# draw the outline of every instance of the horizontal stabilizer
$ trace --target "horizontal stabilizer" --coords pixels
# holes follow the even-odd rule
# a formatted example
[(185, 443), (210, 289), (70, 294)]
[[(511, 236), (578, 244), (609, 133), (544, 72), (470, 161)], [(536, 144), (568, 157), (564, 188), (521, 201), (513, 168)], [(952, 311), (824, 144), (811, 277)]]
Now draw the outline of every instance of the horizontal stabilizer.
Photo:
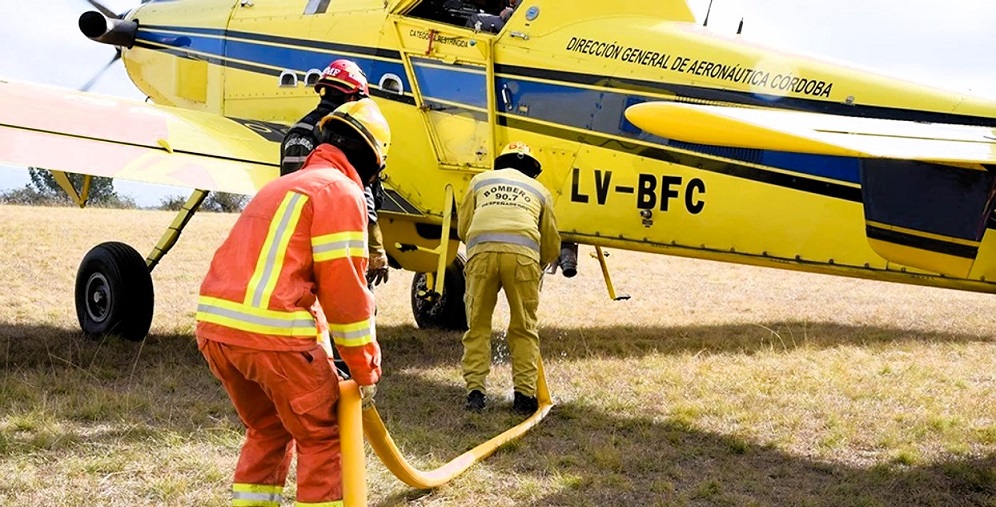
[(626, 118), (635, 125), (652, 134), (668, 139), (707, 145), (869, 158), (883, 158), (955, 163), (996, 164), (996, 135), (990, 127), (915, 122), (869, 118), (851, 117), (793, 111), (704, 105), (657, 101), (633, 105), (625, 111)]

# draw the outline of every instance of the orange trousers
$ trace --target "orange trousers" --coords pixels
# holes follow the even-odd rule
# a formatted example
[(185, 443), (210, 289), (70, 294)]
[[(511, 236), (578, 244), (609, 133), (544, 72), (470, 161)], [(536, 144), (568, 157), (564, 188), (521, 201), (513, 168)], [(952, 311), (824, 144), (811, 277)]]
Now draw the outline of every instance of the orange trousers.
[(340, 440), (335, 408), (339, 393), (338, 377), (333, 373), (326, 352), (317, 342), (312, 350), (301, 352), (267, 351), (235, 346), (198, 337), (198, 344), (212, 371), (227, 391), (247, 431), (234, 476), (233, 505), (279, 507), (293, 449), (297, 452), (297, 505), (324, 504), (342, 501), (342, 486)]

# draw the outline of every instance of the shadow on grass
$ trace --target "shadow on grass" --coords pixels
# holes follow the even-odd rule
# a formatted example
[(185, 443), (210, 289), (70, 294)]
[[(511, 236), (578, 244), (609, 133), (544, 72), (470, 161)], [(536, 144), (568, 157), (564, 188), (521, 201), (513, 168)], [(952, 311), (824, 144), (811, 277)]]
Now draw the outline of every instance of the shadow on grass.
[(87, 369), (97, 367), (103, 367), (130, 372), (133, 368), (137, 376), (143, 366), (172, 364), (181, 365), (192, 364), (197, 360), (203, 361), (193, 336), (180, 334), (152, 334), (142, 341), (132, 342), (113, 336), (98, 338), (87, 337), (81, 331), (49, 326), (27, 325), (12, 325), (0, 323), (0, 365), (10, 369), (49, 367), (54, 368)]
[[(481, 489), (474, 494), (487, 494), (492, 488), (508, 491), (514, 505), (553, 506), (749, 505), (890, 506), (992, 505), (996, 498), (996, 455), (973, 459), (955, 459), (928, 466), (885, 465), (865, 468), (816, 461), (726, 435), (698, 430), (676, 420), (637, 418), (613, 414), (583, 404), (569, 403), (555, 406), (549, 416), (521, 440), (504, 448), (469, 473), (488, 468), (461, 488)], [(427, 470), (438, 467), (462, 452), (514, 425), (521, 419), (509, 413), (510, 400), (500, 400), (480, 415), (461, 411), (464, 389), (402, 374), (384, 380), (392, 386), (404, 386), (404, 390), (387, 389), (379, 401), (381, 413), (400, 448), (405, 449), (414, 466)], [(407, 490), (376, 501), (373, 505), (390, 506), (416, 500), (429, 493)], [(433, 456), (436, 460), (422, 461), (418, 456)]]
[(124, 431), (137, 441), (145, 437), (142, 425), (181, 432), (217, 425), (224, 420), (230, 427), (239, 425), (226, 395), (212, 374), (190, 335), (151, 335), (141, 342), (131, 342), (115, 337), (91, 340), (78, 331), (46, 326), (15, 326), (0, 324), (0, 414), (8, 415), (43, 413), (42, 420), (55, 419), (73, 423), (65, 431), (76, 431), (71, 427), (103, 422), (128, 428)]
[[(651, 354), (676, 355), (691, 353), (736, 354), (750, 355), (772, 351), (791, 351), (795, 349), (831, 349), (844, 346), (879, 347), (899, 343), (996, 343), (996, 337), (965, 334), (916, 331), (898, 328), (790, 321), (698, 326), (652, 327), (643, 326), (596, 328), (580, 323), (575, 327), (540, 327), (542, 355), (549, 359), (638, 358)], [(410, 326), (394, 326), (379, 329), (379, 339), (385, 351), (385, 360), (394, 362), (394, 367), (451, 365), (462, 356), (461, 333), (417, 329)], [(492, 340), (493, 349), (508, 348), (503, 338)]]
[[(561, 404), (531, 433), (474, 468), (443, 496), (455, 494), (478, 498), (500, 491), (517, 505), (547, 506), (552, 505), (993, 505), (996, 500), (996, 456), (949, 460), (925, 466), (885, 465), (868, 468), (821, 462), (722, 434), (702, 431), (676, 420), (611, 413), (579, 402)], [(61, 438), (23, 427), (0, 436), (0, 454), (32, 452), (47, 456), (97, 440), (126, 444), (144, 442), (162, 433), (209, 440), (210, 429), (239, 429), (226, 395), (211, 374), (190, 335), (154, 335), (139, 344), (115, 339), (92, 341), (75, 331), (45, 326), (0, 325), (0, 412), (9, 418), (28, 413), (44, 413), (46, 418), (87, 426), (120, 425), (121, 429), (96, 432), (80, 431)], [(431, 469), (515, 424), (518, 419), (507, 411), (509, 400), (499, 400), (481, 415), (462, 411), (464, 391), (458, 382), (429, 379), (428, 367), (457, 367), (461, 351), (458, 333), (435, 333), (401, 326), (380, 329), (385, 358), (385, 379), (377, 400), (392, 436), (416, 467)], [(904, 341), (965, 342), (991, 341), (970, 335), (911, 334), (907, 331), (822, 324), (774, 323), (762, 326), (742, 325), (646, 329), (544, 329), (543, 351), (551, 361), (592, 357), (639, 357), (653, 353), (676, 354), (698, 352), (751, 354), (781, 347), (789, 335), (796, 338), (783, 347), (875, 346)], [(416, 503), (425, 493), (398, 486), (389, 492), (371, 491), (371, 499), (380, 506)]]
[[(596, 328), (580, 323), (575, 327), (540, 327), (542, 354), (548, 359), (638, 358), (651, 354), (677, 355), (691, 353), (738, 354), (749, 355), (772, 351), (790, 351), (796, 349), (830, 349), (844, 346), (877, 347), (898, 343), (996, 343), (996, 337), (965, 334), (917, 331), (899, 328), (788, 321), (745, 324), (661, 327), (631, 326)], [(48, 326), (0, 324), (0, 346), (6, 348), (6, 362), (54, 363), (70, 361), (75, 365), (121, 360), (137, 368), (148, 362), (202, 360), (191, 335), (151, 335), (143, 342), (129, 342), (113, 337), (96, 340), (86, 338), (78, 331)], [(380, 327), (377, 332), (386, 360), (392, 368), (450, 366), (457, 365), (462, 354), (461, 333), (457, 332), (419, 329), (409, 325)], [(493, 348), (507, 347), (503, 338), (495, 338)], [(0, 347), (1, 361), (5, 351)]]

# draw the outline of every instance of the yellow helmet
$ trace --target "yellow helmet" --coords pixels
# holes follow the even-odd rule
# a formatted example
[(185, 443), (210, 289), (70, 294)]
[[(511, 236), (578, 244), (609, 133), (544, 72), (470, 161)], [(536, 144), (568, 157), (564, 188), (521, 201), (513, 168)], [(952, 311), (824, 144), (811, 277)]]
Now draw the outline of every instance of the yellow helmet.
[(329, 138), (327, 134), (336, 131), (342, 132), (341, 127), (348, 127), (345, 132), (355, 132), (372, 151), (376, 160), (377, 171), (382, 170), (386, 163), (387, 155), (391, 140), (391, 133), (389, 125), (375, 102), (367, 97), (359, 100), (345, 103), (338, 107), (318, 123), (323, 142), (327, 142)]
[(534, 178), (540, 174), (542, 170), (541, 164), (537, 158), (533, 156), (530, 147), (526, 144), (520, 141), (516, 141), (506, 145), (500, 154), (495, 160), (495, 169), (514, 168), (527, 175)]

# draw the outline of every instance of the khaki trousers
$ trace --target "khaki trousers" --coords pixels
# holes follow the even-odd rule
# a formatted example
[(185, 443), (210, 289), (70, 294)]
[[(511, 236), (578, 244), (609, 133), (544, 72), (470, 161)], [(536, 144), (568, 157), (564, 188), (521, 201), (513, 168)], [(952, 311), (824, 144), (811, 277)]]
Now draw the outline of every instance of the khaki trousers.
[(499, 290), (504, 289), (511, 313), (507, 336), (511, 355), (514, 390), (531, 397), (535, 397), (539, 355), (540, 356), (536, 314), (538, 306), (541, 269), (538, 262), (527, 256), (511, 253), (484, 252), (476, 254), (467, 262), (465, 274), (467, 283), (465, 298), (469, 329), (463, 337), (464, 352), (462, 360), (463, 375), (468, 391), (476, 390), (486, 392), (486, 377), (490, 373), (491, 353), (492, 318)]

